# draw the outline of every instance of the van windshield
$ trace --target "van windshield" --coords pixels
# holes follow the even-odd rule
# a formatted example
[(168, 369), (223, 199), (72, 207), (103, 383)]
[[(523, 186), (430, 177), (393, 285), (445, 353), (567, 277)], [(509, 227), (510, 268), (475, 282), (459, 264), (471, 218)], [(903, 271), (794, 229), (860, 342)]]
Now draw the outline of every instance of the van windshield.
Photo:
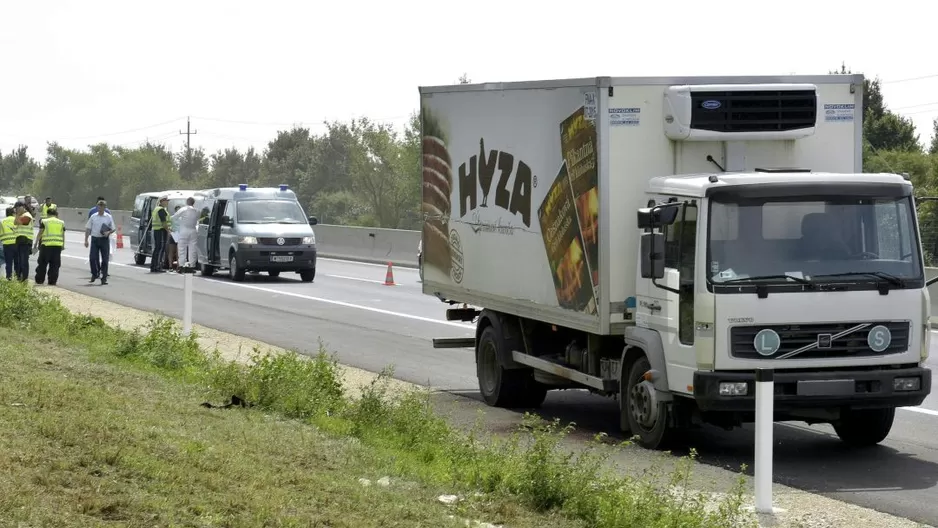
[(245, 224), (304, 224), (308, 223), (303, 211), (296, 201), (280, 200), (246, 200), (237, 202), (237, 222)]

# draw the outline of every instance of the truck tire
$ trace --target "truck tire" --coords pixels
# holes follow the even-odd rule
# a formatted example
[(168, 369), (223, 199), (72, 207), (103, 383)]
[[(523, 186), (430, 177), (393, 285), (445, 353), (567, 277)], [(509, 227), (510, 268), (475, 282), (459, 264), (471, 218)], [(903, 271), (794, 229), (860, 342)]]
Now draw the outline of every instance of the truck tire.
[(480, 391), (486, 404), (494, 407), (515, 408), (539, 408), (546, 397), (547, 390), (545, 386), (535, 381), (531, 369), (505, 369), (499, 363), (498, 359), (500, 350), (508, 346), (494, 326), (488, 326), (482, 332), (477, 345), (477, 375), (479, 382)]
[(834, 430), (842, 441), (852, 447), (868, 447), (881, 443), (888, 435), (894, 422), (895, 408), (887, 408), (885, 409), (871, 409), (849, 410), (843, 411), (840, 421), (833, 424)]
[(637, 437), (637, 443), (647, 449), (661, 449), (665, 448), (670, 437), (669, 410), (666, 402), (657, 401), (655, 389), (651, 382), (643, 379), (644, 374), (652, 368), (646, 356), (642, 355), (629, 365), (623, 365), (623, 377), (619, 394), (620, 408), (622, 415), (621, 423), (628, 423), (628, 431), (623, 427), (623, 431)]

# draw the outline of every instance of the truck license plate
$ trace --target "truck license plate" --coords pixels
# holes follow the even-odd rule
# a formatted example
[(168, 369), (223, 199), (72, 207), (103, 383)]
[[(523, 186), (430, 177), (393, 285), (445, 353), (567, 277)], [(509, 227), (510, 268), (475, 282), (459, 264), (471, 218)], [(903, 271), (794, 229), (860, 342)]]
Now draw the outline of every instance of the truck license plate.
[(291, 262), (295, 259), (294, 258), (293, 256), (284, 256), (280, 255), (282, 256), (271, 256), (270, 259), (271, 262)]

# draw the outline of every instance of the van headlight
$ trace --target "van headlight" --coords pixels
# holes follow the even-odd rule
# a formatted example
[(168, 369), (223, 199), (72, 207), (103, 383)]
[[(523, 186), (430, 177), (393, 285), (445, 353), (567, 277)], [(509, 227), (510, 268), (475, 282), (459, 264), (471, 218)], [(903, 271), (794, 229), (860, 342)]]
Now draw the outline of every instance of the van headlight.
[(250, 245), (258, 243), (257, 238), (253, 236), (243, 236), (238, 238), (238, 240), (240, 244), (246, 244)]
[(314, 245), (316, 241), (314, 234), (313, 236), (307, 236), (302, 238), (302, 244), (307, 245)]

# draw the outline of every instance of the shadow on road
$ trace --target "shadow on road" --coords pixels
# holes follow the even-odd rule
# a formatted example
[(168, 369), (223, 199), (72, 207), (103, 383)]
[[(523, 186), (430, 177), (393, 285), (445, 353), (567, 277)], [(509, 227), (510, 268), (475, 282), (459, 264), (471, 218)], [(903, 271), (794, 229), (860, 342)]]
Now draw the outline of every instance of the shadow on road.
[[(917, 458), (915, 454), (900, 451), (887, 439), (884, 444), (866, 449), (850, 449), (840, 441), (829, 426), (808, 426), (794, 422), (775, 424), (774, 477), (775, 482), (806, 491), (831, 494), (841, 492), (924, 490), (934, 488), (938, 482), (938, 464)], [(552, 391), (542, 407), (535, 413), (548, 420), (560, 419), (562, 423), (575, 422), (576, 436), (587, 439), (602, 431), (612, 439), (622, 441), (628, 439), (618, 428), (618, 404), (615, 400), (594, 395), (584, 391)], [(675, 457), (686, 455), (692, 447), (697, 450), (699, 462), (739, 473), (743, 463), (748, 466), (745, 473), (752, 476), (754, 455), (754, 428), (750, 425), (729, 431), (710, 426), (681, 433), (671, 450)], [(483, 401), (477, 390), (453, 393), (460, 396)]]

